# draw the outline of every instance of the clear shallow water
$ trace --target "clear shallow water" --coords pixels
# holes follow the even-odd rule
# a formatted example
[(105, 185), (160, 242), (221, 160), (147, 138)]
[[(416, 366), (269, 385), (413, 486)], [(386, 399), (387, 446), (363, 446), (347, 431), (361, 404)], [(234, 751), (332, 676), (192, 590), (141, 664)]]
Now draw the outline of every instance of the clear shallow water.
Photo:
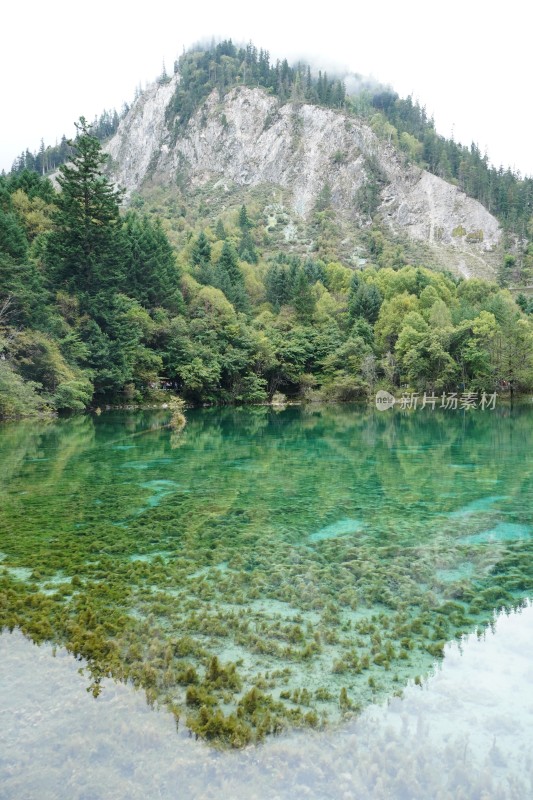
[(0, 635), (0, 785), (3, 800), (144, 800), (148, 798), (191, 800), (264, 800), (306, 798), (313, 800), (353, 800), (361, 798), (409, 798), (415, 800), (454, 798), (510, 798), (523, 800), (533, 794), (533, 607), (499, 617), (481, 638), (471, 634), (460, 644), (447, 645), (443, 662), (421, 686), (409, 685), (402, 698), (368, 708), (358, 719), (328, 733), (289, 733), (240, 752), (218, 753), (178, 730), (170, 713), (149, 710), (142, 693), (121, 684), (110, 684), (97, 701), (86, 691), (87, 677), (79, 674), (80, 663), (60, 649), (54, 658), (51, 646), (36, 647), (18, 633)]
[(54, 641), (88, 660), (91, 691), (105, 700), (111, 676), (144, 688), (151, 703), (167, 704), (181, 723), (209, 739), (241, 745), (279, 730), (302, 727), (295, 741), (306, 743), (310, 728), (343, 724), (372, 704), (399, 695), (410, 682), (420, 681), (435, 668), (447, 642), (489, 624), (494, 608), (521, 606), (531, 594), (533, 563), (532, 413), (530, 408), (473, 414), (376, 412), (349, 407), (275, 410), (265, 408), (189, 412), (186, 430), (177, 436), (165, 428), (166, 415), (121, 413), (44, 423), (8, 425), (0, 428), (0, 621), (5, 625), (23, 630), (36, 641)]
[(361, 530), (364, 524), (359, 520), (345, 519), (341, 519), (336, 522), (326, 526), (321, 529), (320, 530), (310, 534), (308, 538), (309, 542), (317, 542), (349, 534), (354, 534)]

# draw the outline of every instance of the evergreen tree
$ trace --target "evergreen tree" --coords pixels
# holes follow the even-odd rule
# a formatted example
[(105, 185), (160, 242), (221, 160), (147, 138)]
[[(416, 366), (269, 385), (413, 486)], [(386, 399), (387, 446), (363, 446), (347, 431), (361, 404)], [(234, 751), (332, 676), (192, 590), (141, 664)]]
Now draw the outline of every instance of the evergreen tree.
[(210, 263), (211, 259), (211, 246), (203, 230), (199, 235), (192, 249), (191, 254), (192, 263), (196, 266), (204, 265)]
[(308, 64), (306, 72), (305, 93), (306, 99), (311, 99), (313, 90), (312, 80), (311, 75), (311, 70)]
[(90, 294), (101, 288), (118, 289), (123, 281), (119, 242), (117, 235), (119, 224), (119, 208), (122, 192), (116, 189), (102, 172), (108, 156), (102, 152), (100, 143), (90, 132), (90, 126), (82, 116), (76, 126), (78, 135), (75, 141), (69, 143), (74, 149), (74, 155), (70, 163), (61, 166), (58, 182), (62, 190), (57, 199), (56, 229), (49, 238), (47, 260), (57, 283), (68, 287), (72, 290)]
[(223, 241), (226, 239), (226, 232), (223, 223), (221, 219), (218, 219), (215, 230), (215, 234), (217, 239)]
[[(0, 190), (3, 183), (8, 193), (12, 194), (19, 189), (25, 192), (29, 199), (35, 199), (37, 196), (47, 203), (54, 204), (57, 198), (51, 181), (47, 178), (39, 176), (36, 172), (32, 172), (28, 170), (24, 170), (10, 175), (7, 179), (3, 179), (0, 183)], [(5, 205), (0, 199), (0, 203), (8, 210), (11, 206), (11, 200)]]
[(195, 275), (198, 281), (206, 286), (215, 283), (215, 271), (211, 263), (211, 246), (203, 230), (199, 235), (191, 251), (191, 259), (193, 263), (197, 268)]
[(242, 205), (240, 210), (238, 223), (242, 233), (238, 248), (238, 254), (242, 260), (254, 264), (258, 262), (258, 258), (254, 242), (250, 232), (253, 224), (249, 218), (247, 211), (246, 206)]
[(299, 319), (305, 322), (310, 322), (312, 316), (315, 310), (316, 302), (311, 288), (309, 284), (304, 270), (299, 268), (294, 288), (294, 294), (293, 305)]
[(292, 297), (292, 287), (290, 283), (287, 270), (279, 264), (274, 263), (269, 268), (266, 274), (265, 279), (266, 297), (268, 302), (272, 304), (277, 312), (283, 306), (289, 304)]
[(227, 275), (231, 284), (243, 283), (243, 276), (238, 264), (238, 258), (234, 248), (230, 243), (226, 241), (223, 246), (221, 254), (217, 263), (218, 273)]
[(232, 245), (225, 240), (220, 258), (217, 263), (215, 275), (216, 287), (221, 289), (233, 305), (239, 310), (243, 311), (247, 310), (249, 305), (244, 284), (244, 277), (238, 263), (238, 257), (236, 252)]
[(127, 273), (126, 291), (129, 296), (133, 297), (149, 308), (160, 306), (176, 312), (183, 302), (179, 286), (179, 274), (171, 246), (159, 220), (153, 222), (147, 217), (139, 218), (135, 212), (129, 212), (125, 219), (123, 234), (123, 243), (124, 251), (122, 255)]
[(4, 212), (0, 207), (0, 306), (3, 310), (3, 316), (12, 324), (35, 324), (41, 321), (47, 314), (45, 293), (41, 274), (28, 256), (28, 240), (14, 212)]
[(253, 239), (249, 231), (244, 231), (239, 244), (238, 253), (241, 259), (251, 264), (256, 264), (259, 260)]
[(14, 213), (10, 211), (6, 213), (0, 208), (0, 252), (4, 255), (15, 261), (23, 260), (27, 257), (28, 242), (23, 229)]
[(376, 286), (361, 283), (356, 289), (350, 293), (349, 304), (349, 312), (352, 319), (361, 317), (371, 324), (375, 323), (378, 317), (382, 302), (381, 294)]
[(239, 218), (238, 222), (241, 229), (243, 233), (251, 228), (252, 224), (249, 218), (246, 207), (243, 203), (240, 209), (239, 214)]
[(308, 259), (305, 263), (303, 268), (307, 279), (310, 284), (314, 284), (318, 281), (324, 284), (326, 283), (326, 273), (323, 262), (310, 259)]

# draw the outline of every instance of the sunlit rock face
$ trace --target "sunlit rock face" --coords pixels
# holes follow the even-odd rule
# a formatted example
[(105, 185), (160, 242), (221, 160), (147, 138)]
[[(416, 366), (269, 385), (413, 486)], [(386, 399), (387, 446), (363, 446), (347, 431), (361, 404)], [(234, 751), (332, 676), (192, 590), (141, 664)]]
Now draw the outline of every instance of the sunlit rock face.
[(261, 88), (235, 87), (222, 98), (215, 89), (185, 126), (175, 129), (170, 110), (178, 76), (165, 85), (152, 84), (135, 102), (107, 146), (114, 177), (126, 190), (126, 198), (153, 185), (164, 187), (171, 197), (178, 184), (190, 193), (208, 187), (207, 203), (237, 187), (245, 194), (255, 187), (271, 188), (269, 203), (289, 213), (288, 240), (293, 238), (299, 223), (307, 221), (324, 199), (324, 191), (346, 244), (356, 232), (371, 223), (360, 204), (361, 189), (373, 179), (372, 168), (380, 173), (379, 219), (391, 231), (428, 246), (431, 259), (463, 275), (494, 275), (501, 232), (498, 221), (479, 203), (468, 197), (455, 186), (411, 164), (393, 146), (378, 138), (364, 121), (338, 111), (307, 104), (280, 103)]

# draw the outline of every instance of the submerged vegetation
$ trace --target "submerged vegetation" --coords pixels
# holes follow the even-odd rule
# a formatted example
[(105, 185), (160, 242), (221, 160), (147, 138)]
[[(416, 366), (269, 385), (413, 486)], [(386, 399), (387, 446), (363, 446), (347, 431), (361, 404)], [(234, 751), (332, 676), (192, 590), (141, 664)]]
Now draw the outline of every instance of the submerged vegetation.
[[(144, 688), (149, 704), (165, 704), (192, 733), (217, 745), (239, 747), (292, 726), (321, 727), (357, 713), (369, 703), (400, 692), (407, 682), (422, 683), (447, 641), (490, 624), (494, 609), (518, 607), (531, 594), (531, 477), (527, 457), (531, 447), (531, 415), (528, 409), (474, 414), (378, 412), (315, 406), (308, 409), (239, 409), (191, 411), (178, 440), (166, 425), (169, 412), (81, 416), (58, 422), (5, 425), (0, 434), (1, 487), (0, 626), (19, 628), (35, 641), (53, 641), (87, 660), (88, 689), (97, 697), (110, 677)], [(475, 468), (475, 483), (465, 480)]]
[[(324, 185), (314, 212), (315, 243), (305, 254), (289, 252), (283, 204), (250, 201), (224, 209), (208, 197), (162, 200), (164, 219), (145, 212), (145, 198), (135, 195), (127, 212), (120, 211), (122, 194), (105, 175), (105, 157), (94, 129), (80, 118), (77, 140), (67, 144), (56, 187), (24, 160), (0, 182), (0, 415), (1, 419), (150, 403), (166, 407), (161, 413), (83, 415), (0, 427), (0, 628), (19, 628), (36, 642), (55, 642), (87, 662), (88, 689), (97, 698), (111, 678), (143, 688), (149, 703), (165, 705), (195, 735), (221, 746), (240, 747), (291, 727), (320, 727), (358, 713), (368, 703), (400, 693), (408, 682), (421, 685), (448, 641), (490, 624), (494, 610), (519, 607), (532, 588), (531, 452), (531, 413), (523, 410), (380, 412), (320, 406), (320, 402), (369, 399), (377, 389), (412, 392), (530, 392), (533, 388), (533, 307), (529, 297), (503, 287), (531, 276), (531, 182), (491, 171), (478, 152), (440, 141), (422, 110), (386, 91), (349, 98), (342, 80), (283, 62), (271, 66), (267, 53), (226, 43), (182, 56), (169, 124), (177, 132), (214, 88), (222, 93), (234, 85), (262, 86), (283, 101), (318, 103), (366, 116), (376, 133), (397, 144), (406, 157), (443, 175), (494, 207), (521, 251), (504, 259), (499, 283), (463, 279), (421, 265), (407, 243), (388, 240), (376, 220), (361, 232), (360, 270), (336, 251), (330, 188)], [(371, 182), (356, 200), (370, 219), (376, 211), (382, 178), (375, 164), (366, 164)], [(184, 404), (230, 406), (234, 408), (189, 411), (185, 427)], [(476, 242), (480, 232), (457, 227), (454, 235)], [(109, 116), (108, 134), (119, 120)], [(292, 399), (310, 403), (291, 409)]]

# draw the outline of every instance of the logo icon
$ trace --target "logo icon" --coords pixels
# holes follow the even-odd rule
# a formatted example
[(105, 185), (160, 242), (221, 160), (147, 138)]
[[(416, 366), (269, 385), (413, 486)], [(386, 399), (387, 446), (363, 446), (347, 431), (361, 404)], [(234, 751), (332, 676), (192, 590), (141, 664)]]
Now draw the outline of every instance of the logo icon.
[(381, 390), (376, 393), (376, 401), (375, 399), (377, 410), (384, 411), (393, 407), (396, 401), (395, 397), (387, 391)]

